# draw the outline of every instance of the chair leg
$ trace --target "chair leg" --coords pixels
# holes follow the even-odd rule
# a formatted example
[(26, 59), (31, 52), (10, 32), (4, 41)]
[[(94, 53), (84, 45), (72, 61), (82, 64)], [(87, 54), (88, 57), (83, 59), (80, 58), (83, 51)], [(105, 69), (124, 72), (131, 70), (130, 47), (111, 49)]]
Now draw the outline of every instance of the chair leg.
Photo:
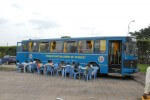
[(69, 72), (69, 76), (71, 79), (72, 75), (72, 72)]
[(36, 70), (38, 71), (38, 75), (40, 75), (40, 70)]
[(30, 69), (30, 73), (33, 71), (31, 70), (33, 69), (29, 68)]
[(76, 74), (74, 74), (74, 80), (76, 80)]
[(50, 74), (52, 77), (52, 71), (51, 69)]
[(65, 71), (65, 77), (66, 79), (66, 74), (67, 74)]
[(58, 76), (58, 70), (56, 73), (56, 76)]
[(89, 77), (90, 81), (92, 78), (91, 74)]
[(54, 75), (54, 71), (52, 69), (52, 75)]
[(98, 78), (97, 77), (96, 73), (95, 75), (94, 73), (94, 79)]
[(88, 75), (86, 75), (86, 81), (88, 81)]
[(62, 77), (64, 77), (65, 72), (63, 68), (62, 73)]
[(48, 71), (46, 71), (46, 76), (48, 76)]
[(51, 71), (51, 76), (55, 75), (54, 74), (54, 71), (52, 69)]

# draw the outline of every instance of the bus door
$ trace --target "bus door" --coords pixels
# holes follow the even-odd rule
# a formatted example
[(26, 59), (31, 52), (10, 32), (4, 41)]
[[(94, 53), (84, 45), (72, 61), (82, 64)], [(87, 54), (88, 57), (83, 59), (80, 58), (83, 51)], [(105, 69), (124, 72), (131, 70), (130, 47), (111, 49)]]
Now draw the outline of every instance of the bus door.
[(109, 63), (108, 61), (109, 65), (109, 72), (112, 73), (121, 73), (121, 68), (122, 54), (122, 41), (118, 40), (110, 40), (109, 43), (109, 57), (108, 55), (109, 58), (108, 59)]
[(28, 51), (26, 56), (26, 60), (28, 63), (31, 59), (32, 61), (32, 56), (31, 52), (33, 51), (33, 42), (29, 41), (31, 42), (28, 42), (27, 46), (28, 44), (28, 48), (27, 52)]

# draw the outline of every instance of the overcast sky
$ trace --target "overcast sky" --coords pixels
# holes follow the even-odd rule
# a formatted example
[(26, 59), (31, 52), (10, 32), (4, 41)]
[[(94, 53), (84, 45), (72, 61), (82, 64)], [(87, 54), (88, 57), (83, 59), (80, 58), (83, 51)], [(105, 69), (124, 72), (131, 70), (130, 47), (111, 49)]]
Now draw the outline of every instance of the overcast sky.
[(132, 19), (136, 21), (130, 24), (130, 32), (138, 31), (142, 28), (148, 27), (150, 24), (150, 0), (0, 0), (0, 46), (5, 45), (3, 46), (10, 45), (16, 45), (16, 42), (26, 39), (52, 38), (59, 38), (62, 36), (80, 37), (95, 36), (127, 36), (128, 24)]

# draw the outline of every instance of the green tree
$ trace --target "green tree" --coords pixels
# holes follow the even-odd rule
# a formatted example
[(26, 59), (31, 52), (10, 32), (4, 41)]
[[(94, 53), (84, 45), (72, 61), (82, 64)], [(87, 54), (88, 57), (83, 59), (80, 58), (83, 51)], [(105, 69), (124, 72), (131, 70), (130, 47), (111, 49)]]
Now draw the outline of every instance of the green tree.
[(7, 47), (5, 46), (1, 46), (0, 49), (0, 58), (4, 56), (4, 55), (8, 55), (15, 56), (16, 54), (16, 46), (11, 46)]

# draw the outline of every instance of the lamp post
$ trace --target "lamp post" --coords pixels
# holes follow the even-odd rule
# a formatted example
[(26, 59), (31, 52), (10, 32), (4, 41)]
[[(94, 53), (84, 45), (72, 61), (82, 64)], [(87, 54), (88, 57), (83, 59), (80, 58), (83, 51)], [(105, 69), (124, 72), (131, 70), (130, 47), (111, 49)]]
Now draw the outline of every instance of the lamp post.
[(129, 35), (129, 31), (130, 27), (129, 27), (132, 22), (135, 22), (135, 20), (131, 20), (133, 21), (130, 21), (128, 25), (128, 29), (127, 36)]

